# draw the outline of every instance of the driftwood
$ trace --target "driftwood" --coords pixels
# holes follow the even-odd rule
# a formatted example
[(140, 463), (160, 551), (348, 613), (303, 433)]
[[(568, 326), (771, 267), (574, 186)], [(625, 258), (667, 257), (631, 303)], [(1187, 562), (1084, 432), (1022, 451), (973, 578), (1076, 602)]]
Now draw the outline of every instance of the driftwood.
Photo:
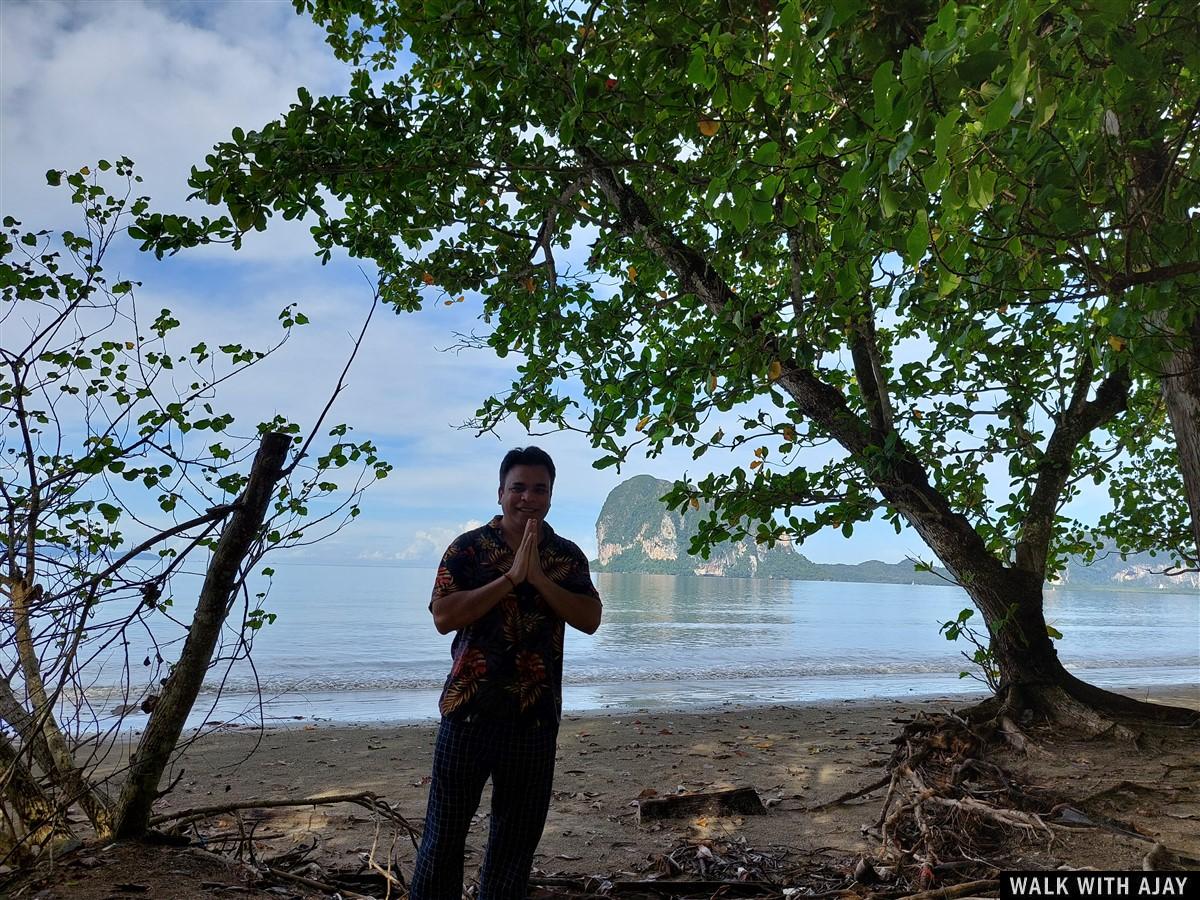
[(769, 895), (777, 896), (781, 893), (778, 887), (767, 882), (710, 880), (702, 881), (695, 880), (681, 881), (639, 880), (635, 881), (616, 881), (611, 883), (610, 894), (654, 894), (670, 896), (740, 897)]
[(806, 811), (811, 812), (821, 811), (867, 795), (890, 784), (893, 777), (889, 774), (863, 787), (845, 793), (833, 799), (806, 807)]
[(766, 809), (754, 787), (743, 787), (730, 790), (669, 795), (638, 800), (638, 823), (655, 820), (683, 817), (700, 814), (719, 815), (766, 815)]

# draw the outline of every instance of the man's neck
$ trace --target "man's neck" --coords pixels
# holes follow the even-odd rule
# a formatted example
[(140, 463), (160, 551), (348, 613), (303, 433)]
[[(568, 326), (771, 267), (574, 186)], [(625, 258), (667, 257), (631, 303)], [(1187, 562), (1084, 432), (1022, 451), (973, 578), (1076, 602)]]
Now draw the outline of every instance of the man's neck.
[(515, 550), (519, 548), (524, 536), (524, 526), (518, 526), (512, 522), (505, 516), (501, 516), (500, 525), (500, 529), (505, 540), (511, 549)]

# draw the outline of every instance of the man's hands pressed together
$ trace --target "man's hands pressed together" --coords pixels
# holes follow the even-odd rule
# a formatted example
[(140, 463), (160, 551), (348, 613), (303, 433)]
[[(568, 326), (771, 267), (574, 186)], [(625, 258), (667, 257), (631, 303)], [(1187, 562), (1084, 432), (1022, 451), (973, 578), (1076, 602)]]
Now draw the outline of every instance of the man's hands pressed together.
[(521, 542), (514, 554), (513, 563), (507, 574), (514, 587), (531, 579), (531, 575), (535, 570), (539, 575), (542, 573), (538, 548), (540, 536), (540, 520), (530, 518), (526, 523)]

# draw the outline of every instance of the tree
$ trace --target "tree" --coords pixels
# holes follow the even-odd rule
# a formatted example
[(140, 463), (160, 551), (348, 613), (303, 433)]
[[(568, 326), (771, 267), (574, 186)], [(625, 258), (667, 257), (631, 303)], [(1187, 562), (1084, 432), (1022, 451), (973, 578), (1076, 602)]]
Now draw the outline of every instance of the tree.
[[(731, 470), (679, 483), (666, 500), (680, 507), (705, 497), (714, 509), (695, 549), (752, 532), (765, 542), (882, 517), (914, 528), (984, 613), (1005, 709), (1097, 724), (1097, 717), (1150, 715), (1183, 721), (1183, 712), (1150, 709), (1080, 681), (1061, 665), (1043, 615), (1042, 586), (1072, 551), (1096, 552), (1103, 538), (1189, 562), (1180, 460), (1161, 398), (1194, 383), (1191, 363), (1172, 376), (1197, 322), (1196, 127), (1200, 109), (1200, 24), (1189, 4), (1167, 0), (1054, 3), (1013, 0), (969, 6), (842, 0), (748, 4), (426, 4), (398, 9), (366, 0), (297, 0), (296, 7), (326, 27), (334, 53), (357, 66), (346, 96), (314, 98), (304, 89), (284, 117), (218, 145), (190, 181), (200, 197), (229, 206), (234, 240), (274, 215), (311, 218), (318, 254), (339, 246), (380, 266), (382, 298), (398, 310), (414, 310), (430, 297), (480, 295), (487, 332), (466, 341), (527, 357), (511, 389), (486, 400), (475, 424), (487, 430), (507, 416), (585, 431), (601, 454), (596, 466), (619, 465), (636, 446), (656, 455), (668, 444), (733, 450)], [(1099, 522), (1075, 521), (1068, 507), (1085, 479), (1109, 483), (1115, 505)], [(166, 253), (218, 230), (171, 233), (161, 221), (146, 228), (147, 245)], [(798, 452), (826, 447), (824, 466), (797, 466)]]
[[(27, 857), (73, 831), (68, 812), (78, 804), (100, 837), (144, 834), (160, 785), (228, 621), (236, 636), (224, 652), (247, 656), (256, 631), (274, 618), (251, 576), (269, 550), (315, 540), (357, 513), (361, 491), (389, 470), (370, 443), (350, 441), (344, 424), (333, 428), (325, 451), (313, 458), (315, 437), (279, 415), (240, 436), (233, 415), (213, 408), (218, 388), (281, 347), (289, 330), (308, 321), (292, 306), (282, 311), (282, 339), (266, 351), (230, 344), (212, 349), (202, 340), (180, 354), (170, 339), (182, 323), (166, 308), (151, 320), (137, 311), (137, 281), (109, 282), (104, 273), (104, 258), (133, 217), (148, 214), (148, 200), (131, 196), (139, 179), (125, 159), (70, 173), (48, 172), (50, 184), (66, 185), (83, 212), (84, 232), (29, 232), (9, 216), (0, 235), (0, 399), (5, 426), (0, 435), (0, 497), (3, 501), (0, 574), (4, 666), (0, 689), (0, 796), (5, 814), (0, 837), (4, 857)], [(168, 620), (174, 598), (173, 577), (199, 556), (208, 556), (201, 595), (176, 659), (164, 661), (165, 645), (140, 667), (128, 657), (128, 634)], [(87, 688), (102, 654), (125, 646), (119, 662), (127, 686), (119, 715), (111, 719), (94, 710)], [(125, 770), (102, 778), (96, 768), (113, 746), (125, 715), (140, 704), (150, 717)], [(125, 194), (114, 197), (98, 182), (102, 172), (126, 182)], [(364, 470), (341, 490), (337, 471), (355, 462)]]

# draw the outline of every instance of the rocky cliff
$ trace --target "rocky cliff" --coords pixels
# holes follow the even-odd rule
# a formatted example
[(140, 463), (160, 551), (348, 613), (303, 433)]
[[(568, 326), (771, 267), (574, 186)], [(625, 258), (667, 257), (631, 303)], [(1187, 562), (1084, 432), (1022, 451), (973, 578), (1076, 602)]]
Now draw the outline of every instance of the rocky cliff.
[(1094, 561), (1086, 564), (1081, 560), (1072, 558), (1067, 567), (1052, 583), (1059, 586), (1086, 588), (1187, 591), (1200, 589), (1200, 572), (1186, 572), (1175, 575), (1161, 574), (1170, 567), (1170, 562), (1165, 556), (1140, 553), (1124, 557), (1115, 552), (1100, 552)]

